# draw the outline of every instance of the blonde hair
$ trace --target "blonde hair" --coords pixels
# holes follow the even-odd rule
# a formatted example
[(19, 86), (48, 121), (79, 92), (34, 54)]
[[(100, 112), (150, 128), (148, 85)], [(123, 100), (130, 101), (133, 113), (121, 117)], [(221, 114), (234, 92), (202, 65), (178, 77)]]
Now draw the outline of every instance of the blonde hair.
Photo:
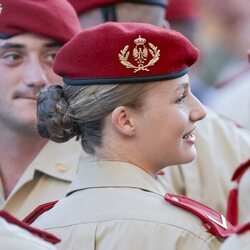
[(96, 147), (101, 147), (102, 143), (102, 131), (104, 118), (108, 116), (117, 106), (127, 106), (136, 110), (140, 110), (143, 105), (143, 100), (142, 96), (155, 84), (143, 83), (138, 83), (134, 84), (99, 85), (73, 86), (65, 85), (64, 87), (57, 85), (52, 85), (41, 91), (38, 97), (37, 102), (38, 132), (41, 136), (57, 142), (64, 142), (76, 136), (81, 142), (83, 149), (89, 153), (94, 153)]

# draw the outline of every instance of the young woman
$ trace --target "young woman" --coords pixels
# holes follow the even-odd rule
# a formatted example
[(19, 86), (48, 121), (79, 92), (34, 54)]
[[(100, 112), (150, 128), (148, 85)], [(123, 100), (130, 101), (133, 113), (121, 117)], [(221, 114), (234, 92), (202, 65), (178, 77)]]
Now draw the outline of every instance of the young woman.
[[(198, 58), (198, 51), (189, 41), (177, 32), (146, 24), (134, 23), (107, 23), (83, 31), (75, 37), (58, 52), (54, 65), (54, 71), (63, 77), (65, 86), (52, 86), (42, 91), (38, 98), (38, 128), (41, 135), (58, 142), (64, 142), (75, 136), (80, 139), (83, 149), (94, 156), (88, 164), (84, 164), (66, 196), (51, 209), (35, 220), (34, 225), (50, 231), (62, 239), (58, 249), (119, 249), (137, 250), (142, 249), (219, 249), (220, 241), (216, 236), (206, 232), (217, 226), (208, 223), (203, 229), (203, 219), (164, 200), (164, 195), (154, 176), (163, 168), (175, 164), (191, 162), (196, 154), (194, 133), (197, 122), (205, 117), (206, 113), (203, 107), (190, 91), (188, 69)], [(199, 207), (202, 212), (202, 205), (189, 200), (190, 209)], [(184, 199), (166, 195), (165, 199), (177, 202)], [(227, 231), (228, 223), (223, 219), (222, 227)]]

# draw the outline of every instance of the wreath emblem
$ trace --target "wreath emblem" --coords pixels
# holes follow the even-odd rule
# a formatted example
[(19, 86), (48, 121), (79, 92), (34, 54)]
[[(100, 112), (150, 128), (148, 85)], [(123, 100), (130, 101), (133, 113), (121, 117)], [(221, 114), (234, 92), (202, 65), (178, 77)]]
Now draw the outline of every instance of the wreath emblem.
[[(136, 62), (137, 62), (137, 66), (128, 61), (129, 55), (130, 55), (130, 51), (128, 51), (129, 47), (129, 45), (127, 45), (122, 49), (118, 55), (121, 64), (125, 66), (126, 68), (130, 68), (134, 69), (134, 73), (135, 73), (142, 70), (143, 71), (149, 71), (148, 67), (153, 66), (154, 66), (157, 61), (159, 60), (160, 56), (160, 50), (155, 46), (151, 43), (148, 43), (149, 48), (145, 46), (146, 40), (140, 36), (138, 38), (134, 40), (135, 45), (136, 45), (133, 50), (133, 57)], [(151, 56), (151, 60), (148, 59), (150, 53)]]

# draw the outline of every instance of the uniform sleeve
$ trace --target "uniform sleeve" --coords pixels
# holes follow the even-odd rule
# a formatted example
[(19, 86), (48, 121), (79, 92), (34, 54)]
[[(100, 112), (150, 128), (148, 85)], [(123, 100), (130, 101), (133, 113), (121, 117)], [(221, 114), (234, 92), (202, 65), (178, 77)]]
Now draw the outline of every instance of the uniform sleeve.
[(228, 238), (222, 245), (220, 249), (221, 250), (249, 250), (250, 248), (250, 232), (249, 232), (242, 235), (234, 235)]
[[(245, 223), (249, 221), (250, 221), (250, 211), (249, 213), (250, 207), (250, 197), (249, 193), (250, 187), (250, 169), (248, 169), (243, 176), (240, 182), (239, 187), (239, 195), (238, 199), (239, 209), (239, 223)], [(250, 242), (250, 239), (249, 240)]]
[(0, 243), (1, 249), (16, 250), (16, 249), (21, 250), (30, 250), (28, 249), (37, 250), (55, 250), (56, 248), (52, 245), (34, 236), (30, 233), (22, 229), (15, 225), (9, 224), (4, 220), (0, 217)]

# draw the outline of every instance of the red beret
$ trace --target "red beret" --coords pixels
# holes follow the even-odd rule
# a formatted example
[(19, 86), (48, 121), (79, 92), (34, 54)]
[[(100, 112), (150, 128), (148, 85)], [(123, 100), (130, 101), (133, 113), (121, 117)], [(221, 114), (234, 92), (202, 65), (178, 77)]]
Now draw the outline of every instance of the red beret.
[(129, 83), (153, 81), (176, 78), (182, 76), (187, 73), (187, 68), (193, 64), (198, 58), (199, 54), (198, 50), (182, 35), (175, 31), (158, 27), (150, 24), (136, 23), (122, 23), (108, 22), (103, 24), (84, 30), (76, 36), (59, 50), (56, 56), (53, 67), (54, 71), (59, 75), (63, 77), (66, 84), (76, 85), (93, 84), (99, 83), (103, 84), (116, 83)]
[(35, 33), (45, 37), (51, 38), (62, 43), (64, 43), (69, 40), (81, 30), (77, 15), (71, 5), (65, 0), (0, 0), (2, 10), (0, 16), (0, 38), (3, 39), (8, 38), (14, 35), (25, 33)]
[(72, 5), (75, 9), (78, 14), (81, 14), (85, 12), (95, 8), (99, 8), (105, 6), (105, 5), (114, 4), (122, 2), (131, 2), (137, 4), (146, 4), (159, 5), (165, 7), (166, 5), (167, 0), (88, 0), (90, 1), (84, 0), (68, 0)]
[(166, 10), (166, 19), (169, 21), (173, 21), (190, 20), (194, 20), (198, 19), (200, 15), (200, 11), (198, 1), (196, 0), (169, 0), (169, 2), (168, 6)]

